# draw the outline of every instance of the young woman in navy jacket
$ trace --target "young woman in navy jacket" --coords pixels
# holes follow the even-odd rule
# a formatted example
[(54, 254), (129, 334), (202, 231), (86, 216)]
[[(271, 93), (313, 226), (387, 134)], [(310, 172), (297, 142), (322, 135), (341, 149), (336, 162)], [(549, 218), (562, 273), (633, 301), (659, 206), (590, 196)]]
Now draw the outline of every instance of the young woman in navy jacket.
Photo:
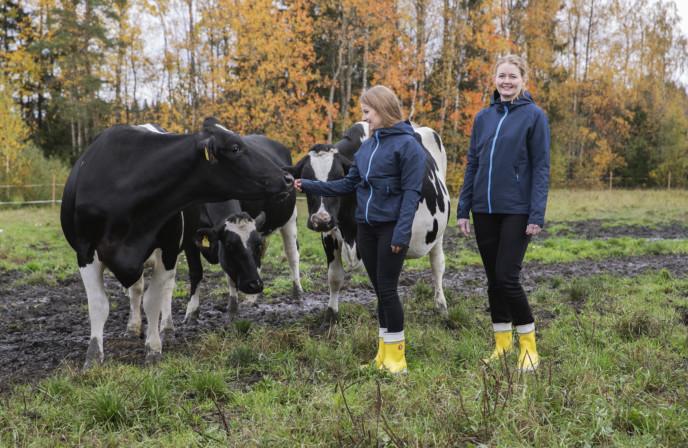
[(422, 184), (425, 171), (425, 151), (416, 139), (412, 126), (403, 120), (399, 100), (389, 88), (382, 86), (375, 86), (364, 92), (360, 100), (365, 122), (369, 124), (372, 137), (363, 142), (346, 177), (338, 180), (326, 182), (297, 179), (294, 184), (298, 190), (322, 196), (341, 196), (356, 192), (357, 200), (356, 220), (357, 224), (357, 247), (377, 296), (377, 305), (379, 324), (378, 352), (375, 361), (377, 367), (396, 374), (406, 372), (404, 325), (404, 315), (397, 289), (400, 274), (411, 237), (412, 224), (421, 195)]
[(469, 212), (472, 212), (476, 239), (488, 279), (488, 296), (495, 339), (495, 349), (487, 362), (496, 360), (513, 349), (512, 324), (516, 328), (519, 338), (518, 368), (525, 372), (536, 369), (540, 361), (536, 348), (534, 321), (528, 301), (519, 279), (523, 259), (531, 237), (542, 230), (548, 192), (550, 159), (550, 134), (546, 115), (533, 101), (529, 93), (524, 90), (527, 79), (527, 64), (518, 56), (510, 55), (498, 59), (494, 70), (496, 88), (490, 106), (477, 114), (473, 126), (466, 169), (458, 206), (458, 225), (464, 235), (470, 235)]

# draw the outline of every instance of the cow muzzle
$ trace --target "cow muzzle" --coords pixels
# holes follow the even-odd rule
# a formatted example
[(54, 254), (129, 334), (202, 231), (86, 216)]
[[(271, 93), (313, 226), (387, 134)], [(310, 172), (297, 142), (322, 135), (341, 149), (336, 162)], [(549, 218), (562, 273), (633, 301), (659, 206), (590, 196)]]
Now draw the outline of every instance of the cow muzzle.
[(238, 286), (240, 291), (246, 294), (257, 294), (263, 292), (263, 282), (260, 278), (248, 281), (240, 281)]
[(331, 230), (335, 227), (335, 223), (331, 216), (328, 212), (324, 211), (319, 212), (311, 215), (308, 222), (308, 227), (312, 230), (320, 232), (326, 232)]

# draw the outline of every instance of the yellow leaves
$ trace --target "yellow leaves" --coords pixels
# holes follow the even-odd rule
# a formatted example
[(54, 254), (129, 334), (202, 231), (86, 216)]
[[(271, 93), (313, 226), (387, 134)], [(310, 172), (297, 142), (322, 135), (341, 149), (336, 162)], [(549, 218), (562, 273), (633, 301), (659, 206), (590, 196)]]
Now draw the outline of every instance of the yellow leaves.
[(16, 181), (15, 163), (19, 157), (22, 150), (24, 150), (26, 141), (29, 135), (28, 128), (22, 119), (18, 109), (12, 97), (12, 90), (8, 82), (4, 78), (0, 77), (0, 123), (2, 123), (2, 128), (0, 132), (0, 159), (2, 162), (2, 169), (4, 173), (5, 180), (10, 183)]

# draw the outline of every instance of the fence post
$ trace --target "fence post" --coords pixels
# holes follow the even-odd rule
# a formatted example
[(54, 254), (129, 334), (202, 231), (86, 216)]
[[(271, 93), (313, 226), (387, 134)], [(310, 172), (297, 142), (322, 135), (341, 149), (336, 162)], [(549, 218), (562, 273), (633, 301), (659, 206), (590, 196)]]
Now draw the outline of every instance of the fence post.
[(670, 190), (671, 188), (671, 172), (668, 173), (668, 178), (667, 189)]
[(610, 170), (609, 175), (609, 190), (612, 190), (613, 180), (613, 171)]
[(56, 203), (56, 177), (54, 173), (52, 176), (52, 193), (51, 197), (52, 199), (51, 206), (53, 209)]

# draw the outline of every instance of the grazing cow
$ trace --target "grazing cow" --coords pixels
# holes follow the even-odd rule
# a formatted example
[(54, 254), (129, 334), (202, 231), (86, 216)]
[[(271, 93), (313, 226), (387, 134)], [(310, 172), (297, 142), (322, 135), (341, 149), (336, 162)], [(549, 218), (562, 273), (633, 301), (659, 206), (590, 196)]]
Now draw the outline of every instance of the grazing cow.
[[(230, 316), (238, 311), (238, 291), (248, 294), (255, 300), (255, 294), (262, 292), (263, 283), (260, 277), (261, 259), (267, 247), (267, 237), (276, 230), (280, 230), (286, 255), (291, 273), (294, 298), (298, 298), (303, 290), (300, 281), (296, 217), (296, 193), (294, 189), (285, 197), (273, 197), (262, 200), (230, 200), (216, 203), (198, 204), (186, 208), (181, 212), (185, 222), (185, 233), (182, 245), (189, 266), (190, 296), (184, 321), (191, 322), (197, 319), (199, 303), (198, 286), (204, 276), (200, 254), (211, 264), (220, 264), (227, 275), (230, 295), (228, 308)], [(244, 136), (255, 150), (262, 152), (280, 167), (292, 166), (291, 155), (288, 149), (279, 143), (259, 135)], [(127, 332), (130, 337), (139, 336), (142, 328), (140, 307), (143, 290), (143, 278), (129, 290), (131, 309)], [(161, 336), (163, 340), (173, 334), (174, 328), (170, 301), (162, 306)], [(167, 133), (161, 126), (152, 124), (141, 125), (154, 132)]]
[(210, 120), (199, 134), (161, 134), (152, 127), (138, 126), (116, 126), (103, 131), (76, 162), (65, 185), (61, 210), (61, 225), (67, 241), (76, 252), (78, 264), (88, 299), (91, 335), (84, 368), (103, 361), (103, 329), (109, 312), (109, 303), (103, 284), (103, 273), (106, 266), (126, 288), (140, 284), (145, 262), (150, 261), (153, 265), (151, 282), (143, 297), (143, 306), (148, 322), (146, 338), (146, 362), (159, 360), (162, 352), (159, 323), (161, 307), (169, 302), (174, 287), (177, 257), (181, 249), (185, 227), (184, 217), (180, 212), (186, 207), (201, 202), (215, 202), (229, 199), (262, 200), (268, 197), (287, 197), (293, 191), (293, 178), (239, 135)]
[[(199, 207), (197, 211), (200, 221), (195, 244), (185, 244), (184, 250), (189, 264), (190, 288), (190, 300), (187, 306), (185, 321), (192, 321), (197, 318), (199, 302), (197, 287), (203, 277), (203, 270), (200, 258), (201, 252), (208, 262), (215, 264), (219, 262), (227, 275), (229, 288), (229, 316), (236, 313), (238, 306), (238, 289), (249, 294), (262, 292), (262, 283), (258, 275), (261, 265), (261, 259), (267, 248), (267, 237), (276, 230), (280, 230), (285, 252), (291, 273), (293, 297), (298, 298), (303, 290), (300, 282), (299, 257), (297, 239), (296, 206), (296, 195), (294, 190), (289, 196), (278, 198), (269, 198), (257, 201), (244, 200), (240, 201), (234, 200), (213, 204), (205, 204)], [(274, 162), (282, 167), (291, 166), (291, 155), (286, 147), (263, 136), (251, 135), (244, 138), (253, 142)], [(252, 288), (250, 283), (242, 287), (242, 279), (260, 282), (260, 288)], [(204, 240), (208, 243), (206, 248), (202, 243)]]
[[(438, 134), (428, 127), (414, 127), (416, 135), (427, 153), (426, 164), (426, 175), (423, 183), (421, 199), (413, 221), (411, 241), (406, 258), (419, 258), (429, 253), (433, 276), (435, 305), (446, 316), (447, 308), (442, 282), (445, 266), (443, 247), (443, 237), (450, 214), (450, 198), (445, 184), (446, 168), (446, 152)], [(325, 318), (330, 321), (337, 319), (339, 294), (344, 278), (342, 258), (351, 266), (357, 265), (360, 259), (356, 249), (355, 194), (342, 197), (322, 197), (314, 195), (307, 195), (309, 215), (307, 226), (312, 230), (320, 232), (328, 263), (328, 280), (330, 292), (330, 299)], [(343, 178), (347, 173), (356, 151), (368, 136), (368, 124), (360, 121), (347, 131), (343, 139), (333, 145), (315, 145), (303, 159), (290, 171), (298, 178), (327, 181)]]

